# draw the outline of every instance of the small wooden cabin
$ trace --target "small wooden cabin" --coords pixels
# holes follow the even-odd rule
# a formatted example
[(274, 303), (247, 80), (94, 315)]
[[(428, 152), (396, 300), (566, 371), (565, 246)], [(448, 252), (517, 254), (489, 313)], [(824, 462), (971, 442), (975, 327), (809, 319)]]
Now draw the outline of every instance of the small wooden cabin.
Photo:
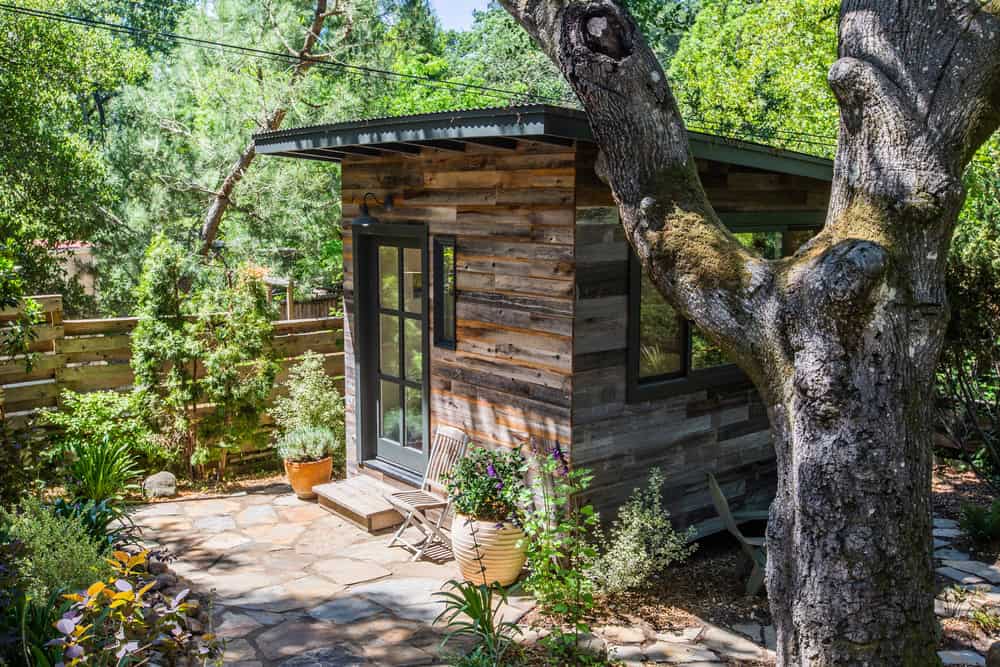
[[(734, 507), (769, 505), (776, 478), (767, 414), (746, 377), (667, 305), (644, 277), (627, 244), (610, 191), (595, 175), (596, 149), (585, 114), (573, 109), (534, 105), (355, 121), (263, 133), (254, 138), (259, 154), (339, 163), (342, 170), (348, 476), (363, 478), (349, 493), (378, 495), (371, 478), (399, 485), (417, 482), (425, 466), (434, 426), (443, 423), (465, 429), (477, 444), (500, 447), (560, 445), (575, 464), (595, 471), (590, 498), (608, 518), (657, 465), (666, 475), (665, 499), (677, 526), (700, 524), (715, 517), (704, 474), (714, 472)], [(773, 258), (792, 252), (822, 226), (829, 197), (832, 163), (813, 156), (692, 132), (689, 137), (703, 183), (717, 212), (739, 239)]]

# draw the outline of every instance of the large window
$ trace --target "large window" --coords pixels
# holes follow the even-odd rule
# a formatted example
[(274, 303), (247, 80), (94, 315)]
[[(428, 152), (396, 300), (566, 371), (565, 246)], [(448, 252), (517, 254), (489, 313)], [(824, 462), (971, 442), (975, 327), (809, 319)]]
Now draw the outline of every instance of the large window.
[[(630, 401), (648, 400), (746, 380), (743, 374), (726, 356), (724, 352), (712, 343), (692, 324), (677, 314), (658, 292), (633, 255), (630, 261), (628, 387)], [(792, 253), (816, 233), (816, 229), (744, 229), (733, 233), (739, 241), (769, 259), (777, 259)]]
[(456, 268), (455, 241), (454, 237), (436, 237), (434, 241), (434, 279), (435, 283), (434, 302), (435, 314), (434, 319), (434, 340), (436, 346), (454, 349), (456, 342), (456, 322), (457, 318), (456, 289)]

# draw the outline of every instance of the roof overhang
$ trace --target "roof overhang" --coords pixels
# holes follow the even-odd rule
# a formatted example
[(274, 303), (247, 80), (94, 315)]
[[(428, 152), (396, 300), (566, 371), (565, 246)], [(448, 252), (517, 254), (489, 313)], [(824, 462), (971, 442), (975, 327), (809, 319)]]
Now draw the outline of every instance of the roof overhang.
[[(426, 148), (463, 153), (469, 145), (515, 151), (519, 141), (527, 141), (570, 147), (579, 142), (594, 143), (587, 116), (580, 110), (546, 105), (530, 105), (513, 107), (453, 111), (366, 120), (359, 120), (254, 134), (255, 149), (258, 154), (336, 162), (355, 157), (375, 157), (383, 155), (416, 155)], [(831, 181), (833, 163), (828, 159), (739, 140), (696, 132), (688, 132), (691, 149), (696, 158)]]

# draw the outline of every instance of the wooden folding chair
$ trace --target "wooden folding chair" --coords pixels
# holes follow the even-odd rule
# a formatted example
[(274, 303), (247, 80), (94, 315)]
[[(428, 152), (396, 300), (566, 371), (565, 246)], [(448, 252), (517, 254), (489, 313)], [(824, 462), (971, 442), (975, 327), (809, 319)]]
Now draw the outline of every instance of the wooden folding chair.
[[(438, 426), (431, 446), (429, 462), (420, 489), (389, 494), (384, 497), (404, 517), (404, 521), (388, 543), (389, 548), (398, 543), (414, 553), (413, 561), (419, 560), (427, 549), (437, 543), (450, 547), (450, 540), (442, 533), (442, 527), (450, 508), (450, 501), (446, 496), (443, 477), (464, 455), (469, 439), (461, 429), (445, 426)], [(411, 544), (402, 538), (403, 534), (411, 525), (423, 534), (424, 538), (415, 544)], [(440, 512), (435, 522), (428, 513), (435, 510)]]
[(708, 487), (717, 512), (726, 528), (739, 542), (744, 552), (748, 557), (752, 565), (752, 571), (746, 586), (746, 594), (753, 597), (760, 591), (764, 581), (764, 572), (766, 565), (766, 548), (765, 537), (746, 537), (740, 529), (729, 507), (728, 502), (713, 474), (707, 473)]

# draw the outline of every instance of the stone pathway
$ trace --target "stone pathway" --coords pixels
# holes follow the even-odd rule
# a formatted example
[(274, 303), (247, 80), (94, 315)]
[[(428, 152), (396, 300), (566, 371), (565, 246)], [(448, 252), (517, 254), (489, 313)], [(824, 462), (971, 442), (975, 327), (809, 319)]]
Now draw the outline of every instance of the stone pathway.
[[(363, 665), (393, 666), (446, 664), (448, 654), (461, 650), (460, 646), (441, 648), (442, 631), (432, 623), (442, 608), (433, 596), (448, 580), (459, 577), (455, 562), (410, 562), (406, 550), (386, 548), (387, 536), (373, 536), (311, 502), (302, 501), (283, 489), (274, 492), (241, 494), (219, 499), (175, 501), (144, 506), (133, 514), (148, 546), (167, 548), (176, 558), (169, 567), (182, 581), (166, 583), (175, 587), (187, 586), (201, 595), (212, 593), (212, 626), (225, 643), (224, 665), (236, 667), (329, 667)], [(652, 664), (715, 665), (740, 664), (773, 664), (774, 633), (772, 628), (748, 623), (728, 629), (705, 623), (673, 633), (658, 633), (646, 625), (597, 627), (591, 640), (630, 667)], [(975, 594), (975, 604), (1000, 604), (1000, 569), (976, 562), (950, 546), (959, 532), (953, 522), (935, 520), (935, 546), (940, 565), (938, 572)], [(982, 655), (969, 651), (941, 652), (945, 665), (986, 665)], [(514, 597), (502, 616), (517, 621), (533, 607), (530, 598)], [(939, 599), (937, 609), (941, 616), (957, 614), (955, 604)], [(526, 629), (526, 641), (538, 636)]]
[(176, 556), (169, 568), (195, 591), (204, 594), (214, 591), (212, 618), (216, 632), (226, 642), (224, 664), (239, 667), (312, 667), (342, 665), (420, 665), (441, 663), (440, 632), (431, 625), (442, 607), (431, 595), (458, 574), (455, 563), (409, 562), (407, 551), (386, 548), (387, 536), (372, 536), (311, 502), (305, 502), (288, 493), (251, 493), (219, 499), (180, 501), (144, 506), (134, 516), (149, 546), (164, 547)]
[[(971, 559), (969, 555), (953, 547), (953, 541), (963, 534), (955, 521), (935, 517), (933, 527), (936, 570), (936, 574), (955, 583), (940, 593), (935, 602), (935, 613), (942, 618), (966, 615), (977, 609), (991, 609), (995, 612), (1000, 609), (1000, 567)], [(957, 665), (986, 666), (986, 660), (983, 653), (971, 650), (938, 652), (945, 666)]]

